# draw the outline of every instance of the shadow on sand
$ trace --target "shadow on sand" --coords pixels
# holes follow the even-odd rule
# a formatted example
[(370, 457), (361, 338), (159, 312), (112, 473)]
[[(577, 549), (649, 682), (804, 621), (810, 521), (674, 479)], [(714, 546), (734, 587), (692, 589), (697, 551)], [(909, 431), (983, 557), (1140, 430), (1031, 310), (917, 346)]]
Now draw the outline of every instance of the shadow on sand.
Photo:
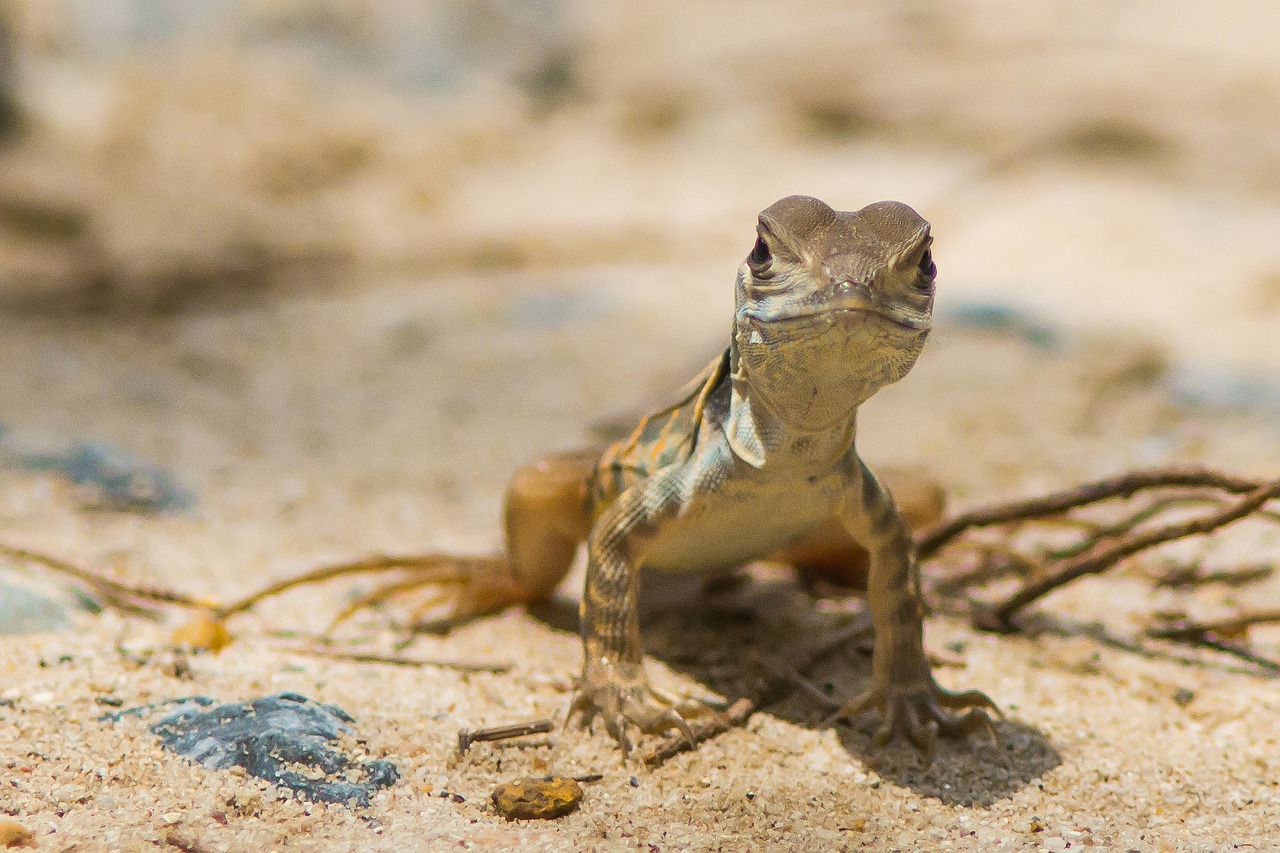
[[(852, 721), (827, 723), (832, 708), (858, 694), (870, 679), (870, 631), (850, 636), (849, 624), (859, 621), (856, 614), (821, 612), (793, 580), (752, 580), (715, 594), (701, 595), (697, 578), (646, 577), (642, 597), (642, 620), (647, 653), (732, 701), (763, 694), (764, 676), (756, 661), (761, 656), (793, 665), (798, 661), (809, 662), (804, 676), (829, 702), (797, 688), (761, 711), (809, 729), (834, 728), (841, 744), (852, 756), (883, 778), (952, 805), (988, 806), (1033, 783), (1063, 760), (1041, 731), (1012, 719), (994, 720), (996, 740), (981, 732), (963, 739), (940, 739), (932, 763), (901, 738), (878, 748), (871, 737), (878, 722), (870, 712)], [(577, 630), (576, 613), (562, 605), (541, 607), (534, 615), (556, 628)], [(815, 650), (833, 649), (815, 658)]]

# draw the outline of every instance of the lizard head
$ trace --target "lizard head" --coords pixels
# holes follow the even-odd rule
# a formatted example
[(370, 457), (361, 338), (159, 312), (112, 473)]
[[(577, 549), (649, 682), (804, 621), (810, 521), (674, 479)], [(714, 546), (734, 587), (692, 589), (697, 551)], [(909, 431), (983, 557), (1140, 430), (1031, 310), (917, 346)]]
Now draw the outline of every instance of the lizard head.
[(821, 428), (850, 415), (854, 408), (882, 387), (903, 377), (915, 362), (931, 326), (936, 268), (932, 259), (930, 225), (907, 205), (890, 201), (874, 203), (854, 212), (840, 212), (811, 197), (790, 195), (760, 213), (755, 245), (739, 270), (736, 292), (735, 337), (739, 366), (749, 379), (753, 393), (784, 419), (799, 426)]

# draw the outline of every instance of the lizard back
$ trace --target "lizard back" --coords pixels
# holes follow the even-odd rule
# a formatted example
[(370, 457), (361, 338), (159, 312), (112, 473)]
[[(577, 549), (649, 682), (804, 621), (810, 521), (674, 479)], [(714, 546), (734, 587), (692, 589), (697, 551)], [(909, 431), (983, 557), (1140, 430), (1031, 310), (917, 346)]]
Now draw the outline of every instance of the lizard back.
[(658, 470), (686, 459), (694, 452), (710, 398), (714, 391), (724, 383), (729, 373), (730, 352), (727, 348), (678, 392), (676, 402), (641, 419), (628, 436), (608, 446), (599, 458), (593, 473), (590, 492), (594, 510), (592, 515), (597, 515), (625, 490)]

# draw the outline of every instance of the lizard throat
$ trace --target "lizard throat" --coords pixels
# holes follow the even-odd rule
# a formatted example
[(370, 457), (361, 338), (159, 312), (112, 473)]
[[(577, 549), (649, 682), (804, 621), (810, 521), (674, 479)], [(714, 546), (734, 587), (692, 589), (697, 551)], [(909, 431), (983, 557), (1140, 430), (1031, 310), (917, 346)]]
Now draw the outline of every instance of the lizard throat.
[(751, 395), (793, 428), (809, 431), (828, 429), (851, 420), (857, 407), (881, 388), (902, 378), (915, 363), (927, 336), (927, 330), (913, 329), (872, 312), (845, 310), (763, 324), (741, 316), (734, 335), (740, 377), (749, 386)]

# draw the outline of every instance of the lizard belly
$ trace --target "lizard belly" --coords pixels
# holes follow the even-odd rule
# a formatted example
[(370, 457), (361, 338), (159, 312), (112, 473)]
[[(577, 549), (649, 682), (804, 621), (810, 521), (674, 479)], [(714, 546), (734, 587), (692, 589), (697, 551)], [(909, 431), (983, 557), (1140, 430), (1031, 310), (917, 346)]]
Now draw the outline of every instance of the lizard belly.
[(733, 568), (762, 557), (835, 518), (844, 486), (842, 477), (832, 472), (775, 478), (753, 470), (744, 477), (728, 477), (710, 490), (692, 489), (690, 499), (672, 516), (667, 518), (647, 544), (642, 561), (643, 566), (664, 571), (701, 573)]

